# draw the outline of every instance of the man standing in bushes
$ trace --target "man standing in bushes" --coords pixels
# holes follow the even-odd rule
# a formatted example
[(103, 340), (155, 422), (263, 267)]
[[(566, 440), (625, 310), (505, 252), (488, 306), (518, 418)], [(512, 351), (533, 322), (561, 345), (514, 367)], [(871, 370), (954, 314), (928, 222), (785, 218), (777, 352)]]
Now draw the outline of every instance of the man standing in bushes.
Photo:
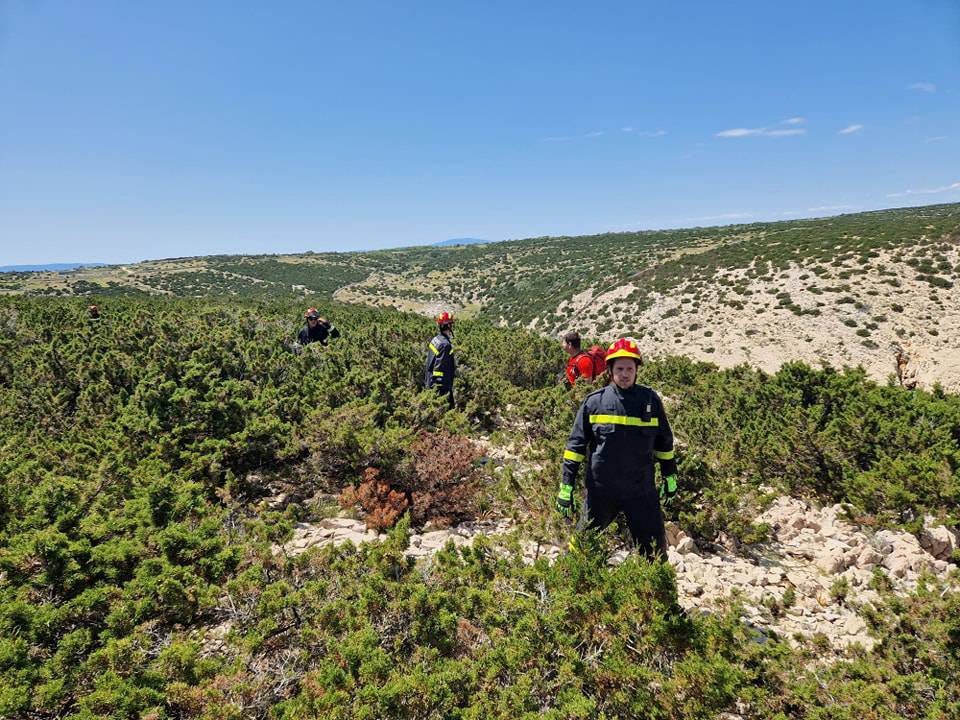
[(572, 387), (581, 378), (590, 381), (603, 373), (605, 360), (603, 350), (598, 346), (591, 347), (589, 351), (582, 351), (581, 346), (581, 337), (575, 330), (566, 334), (563, 339), (563, 348), (569, 357), (566, 369), (566, 378)]
[(307, 325), (301, 329), (298, 335), (298, 343), (304, 346), (314, 342), (318, 342), (322, 345), (326, 345), (329, 338), (339, 338), (340, 333), (329, 320), (320, 316), (316, 308), (310, 307), (304, 313)]
[[(605, 355), (609, 385), (588, 395), (579, 409), (564, 453), (561, 485), (557, 498), (557, 510), (571, 518), (574, 511), (573, 491), (581, 463), (586, 462), (584, 506), (577, 529), (606, 528), (621, 511), (624, 515), (633, 541), (645, 555), (666, 554), (665, 532), (659, 497), (673, 497), (677, 491), (676, 463), (673, 450), (673, 435), (660, 398), (653, 389), (635, 383), (641, 355), (636, 342), (630, 338), (621, 338), (611, 345)], [(654, 474), (654, 460), (659, 461), (662, 481), (658, 498)]]
[(426, 388), (433, 388), (442, 395), (447, 395), (449, 406), (453, 408), (453, 383), (456, 365), (453, 353), (452, 339), (454, 318), (449, 312), (444, 311), (437, 318), (438, 334), (429, 342), (426, 357), (424, 379)]

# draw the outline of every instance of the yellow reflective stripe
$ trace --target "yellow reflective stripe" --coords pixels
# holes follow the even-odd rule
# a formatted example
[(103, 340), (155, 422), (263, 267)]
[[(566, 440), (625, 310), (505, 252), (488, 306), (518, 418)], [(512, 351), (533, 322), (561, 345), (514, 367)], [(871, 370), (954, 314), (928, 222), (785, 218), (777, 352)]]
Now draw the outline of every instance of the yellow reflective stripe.
[(658, 427), (658, 418), (654, 417), (647, 421), (645, 421), (640, 418), (627, 416), (613, 415), (590, 415), (589, 420), (591, 424), (613, 424), (642, 427)]
[(435, 355), (439, 355), (439, 351), (433, 343), (432, 342), (428, 344), (430, 349)]
[(669, 460), (674, 459), (674, 450), (668, 451), (654, 451), (654, 455), (656, 459), (661, 460)]
[(563, 456), (564, 460), (571, 460), (577, 462), (583, 462), (585, 459), (585, 455), (571, 451), (572, 450), (565, 450)]
[(443, 371), (438, 371), (434, 370), (431, 374), (435, 377), (441, 377), (445, 374), (444, 373)]

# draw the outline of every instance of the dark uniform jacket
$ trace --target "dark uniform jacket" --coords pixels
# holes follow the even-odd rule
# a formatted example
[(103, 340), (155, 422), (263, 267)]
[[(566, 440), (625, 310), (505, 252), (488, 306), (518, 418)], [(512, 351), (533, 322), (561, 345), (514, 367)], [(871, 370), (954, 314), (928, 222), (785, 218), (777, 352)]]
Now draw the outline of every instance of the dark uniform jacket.
[(447, 392), (452, 390), (455, 371), (455, 362), (452, 344), (449, 338), (442, 333), (438, 333), (429, 343), (426, 356), (424, 380), (426, 387), (439, 387), (440, 391)]
[(340, 332), (330, 323), (324, 324), (319, 322), (313, 327), (308, 325), (302, 328), (298, 335), (298, 342), (302, 345), (306, 345), (312, 342), (319, 342), (326, 346), (328, 338), (336, 338), (340, 336)]
[(665, 477), (676, 472), (673, 448), (673, 435), (660, 398), (651, 388), (637, 384), (624, 391), (613, 383), (588, 395), (579, 410), (566, 446), (563, 463), (563, 483), (574, 486), (581, 462), (586, 462), (585, 484), (589, 490), (604, 492), (655, 495), (654, 460), (661, 462), (661, 475)]

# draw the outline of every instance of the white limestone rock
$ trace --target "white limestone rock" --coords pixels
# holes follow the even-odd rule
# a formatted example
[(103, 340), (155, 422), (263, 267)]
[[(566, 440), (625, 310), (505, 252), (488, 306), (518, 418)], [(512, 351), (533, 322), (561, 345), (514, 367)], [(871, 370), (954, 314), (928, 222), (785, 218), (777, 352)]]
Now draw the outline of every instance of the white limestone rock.
[(953, 532), (943, 525), (933, 525), (924, 528), (921, 532), (920, 539), (920, 544), (924, 550), (938, 560), (949, 560), (958, 545), (957, 538)]
[(697, 554), (698, 549), (693, 539), (689, 537), (684, 537), (676, 544), (676, 550), (680, 555), (693, 554)]

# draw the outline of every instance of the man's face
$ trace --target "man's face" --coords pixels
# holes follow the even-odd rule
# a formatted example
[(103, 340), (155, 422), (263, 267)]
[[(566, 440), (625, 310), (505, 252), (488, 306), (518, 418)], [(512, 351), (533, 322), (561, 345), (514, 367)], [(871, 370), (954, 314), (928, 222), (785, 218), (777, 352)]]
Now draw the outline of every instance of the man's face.
[(576, 354), (576, 349), (570, 343), (565, 341), (563, 344), (563, 349), (568, 355), (572, 356)]
[(635, 361), (630, 358), (625, 358), (621, 357), (614, 360), (612, 367), (612, 374), (613, 382), (621, 389), (626, 390), (633, 386), (636, 380), (637, 368)]
[(308, 317), (307, 319), (308, 325), (312, 327), (316, 326), (319, 321), (319, 318), (313, 317)]

